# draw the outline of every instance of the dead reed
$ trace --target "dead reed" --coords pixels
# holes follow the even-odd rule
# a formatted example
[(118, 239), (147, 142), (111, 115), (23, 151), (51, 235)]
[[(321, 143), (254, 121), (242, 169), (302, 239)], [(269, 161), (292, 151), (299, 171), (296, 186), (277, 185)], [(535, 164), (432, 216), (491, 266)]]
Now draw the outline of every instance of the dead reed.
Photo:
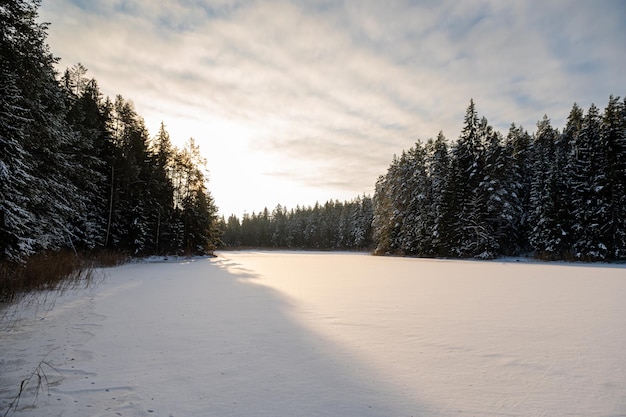
[(45, 252), (33, 255), (23, 263), (11, 262), (0, 263), (0, 309), (3, 304), (12, 303), (20, 299), (24, 295), (42, 291), (57, 290), (62, 291), (84, 285), (88, 285), (93, 281), (96, 268), (120, 265), (128, 261), (128, 256), (119, 253), (108, 251), (79, 255), (70, 250), (54, 252)]

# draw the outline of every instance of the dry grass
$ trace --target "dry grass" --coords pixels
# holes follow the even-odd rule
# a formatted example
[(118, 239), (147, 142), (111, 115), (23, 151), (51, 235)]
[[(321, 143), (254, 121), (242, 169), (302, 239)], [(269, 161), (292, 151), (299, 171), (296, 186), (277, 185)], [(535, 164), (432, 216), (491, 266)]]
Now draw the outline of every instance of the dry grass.
[(0, 263), (0, 305), (17, 301), (24, 295), (47, 290), (65, 290), (83, 285), (87, 285), (93, 281), (95, 268), (120, 265), (128, 261), (128, 256), (110, 251), (105, 251), (79, 256), (72, 251), (67, 250), (56, 252), (45, 252), (31, 256), (25, 263)]
[[(41, 253), (31, 257), (25, 263), (0, 263), (0, 331), (5, 331), (15, 325), (17, 321), (15, 313), (33, 303), (37, 306), (36, 310), (52, 308), (58, 296), (65, 291), (74, 289), (85, 288), (93, 284), (96, 278), (103, 278), (104, 274), (98, 268), (120, 265), (130, 260), (127, 255), (109, 251), (103, 251), (80, 256), (69, 250), (65, 251)], [(28, 394), (32, 394), (35, 402), (39, 393), (50, 385), (47, 372), (54, 369), (44, 358), (27, 377), (22, 380), (15, 396), (4, 413), (0, 415), (5, 417), (17, 410), (21, 399)]]
[(82, 261), (74, 253), (67, 251), (60, 252), (48, 252), (35, 255), (31, 257), (24, 263), (3, 263), (0, 267), (0, 300), (4, 302), (11, 302), (16, 300), (20, 295), (35, 291), (49, 290), (74, 283), (85, 274), (89, 274), (90, 268), (86, 268)]
[(46, 369), (58, 372), (57, 370), (43, 359), (31, 373), (29, 376), (21, 381), (18, 393), (9, 404), (3, 416), (6, 417), (10, 415), (10, 413), (17, 411), (21, 399), (27, 391), (33, 391), (33, 401), (36, 402), (40, 392), (42, 392), (46, 390), (50, 384), (46, 370)]
[(112, 267), (122, 265), (130, 261), (131, 257), (126, 254), (109, 250), (103, 250), (101, 251), (93, 252), (86, 257), (92, 262), (95, 267)]

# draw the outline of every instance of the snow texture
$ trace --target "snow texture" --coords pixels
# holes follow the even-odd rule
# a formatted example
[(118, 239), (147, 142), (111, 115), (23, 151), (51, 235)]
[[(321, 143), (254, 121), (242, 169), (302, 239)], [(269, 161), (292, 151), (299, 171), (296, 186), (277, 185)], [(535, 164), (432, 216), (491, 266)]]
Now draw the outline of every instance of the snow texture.
[(378, 257), (361, 254), (307, 252), (223, 252), (216, 258), (130, 264), (105, 271), (107, 276), (98, 286), (60, 296), (52, 307), (35, 315), (35, 305), (23, 306), (17, 315), (5, 314), (4, 322), (13, 324), (0, 335), (0, 410), (4, 411), (24, 380), (44, 358), (48, 383), (35, 402), (32, 390), (23, 394), (14, 416), (451, 416), (611, 416), (626, 415), (626, 277), (624, 265), (577, 265), (506, 261), (457, 261)]

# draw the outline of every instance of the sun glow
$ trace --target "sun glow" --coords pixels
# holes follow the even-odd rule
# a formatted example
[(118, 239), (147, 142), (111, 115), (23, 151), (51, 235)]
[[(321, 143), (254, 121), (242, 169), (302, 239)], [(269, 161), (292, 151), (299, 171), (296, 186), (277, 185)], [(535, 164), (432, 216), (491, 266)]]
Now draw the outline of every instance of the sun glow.
[[(260, 212), (266, 207), (271, 211), (279, 204), (293, 209), (298, 205), (314, 205), (316, 201), (322, 203), (335, 196), (329, 196), (328, 192), (300, 184), (284, 175), (278, 175), (277, 172), (292, 172), (297, 175), (299, 161), (258, 145), (271, 139), (271, 122), (264, 126), (247, 121), (238, 121), (209, 116), (208, 117), (180, 118), (163, 121), (174, 145), (181, 148), (190, 137), (194, 138), (207, 162), (206, 166), (209, 182), (209, 188), (221, 215), (227, 216), (234, 214), (241, 218), (244, 213)], [(157, 112), (153, 117), (146, 117), (146, 125), (151, 135), (156, 134), (162, 122)], [(345, 197), (340, 195), (336, 198), (350, 199), (354, 196), (346, 191)]]
[[(254, 183), (263, 169), (264, 159), (256, 157), (250, 151), (250, 145), (259, 135), (259, 130), (245, 124), (219, 118), (207, 117), (203, 119), (197, 118), (181, 118), (163, 121), (174, 145), (181, 148), (190, 137), (194, 138), (207, 162), (206, 166), (210, 192), (215, 199), (221, 213), (227, 216), (232, 212), (240, 215), (241, 207), (245, 205), (245, 189), (249, 187), (250, 182)], [(161, 121), (157, 115), (150, 119), (146, 118), (146, 124), (151, 134), (157, 133)], [(218, 148), (220, 152), (212, 152)]]

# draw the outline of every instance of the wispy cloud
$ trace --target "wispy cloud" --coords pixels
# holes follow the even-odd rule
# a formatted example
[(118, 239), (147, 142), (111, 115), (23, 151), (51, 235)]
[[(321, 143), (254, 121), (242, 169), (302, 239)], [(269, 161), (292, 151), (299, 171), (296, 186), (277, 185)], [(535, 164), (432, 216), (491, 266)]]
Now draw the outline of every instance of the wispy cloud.
[[(53, 51), (62, 57), (64, 66), (82, 61), (110, 95), (117, 91), (132, 99), (147, 120), (165, 120), (176, 137), (179, 123), (201, 127), (201, 120), (224, 121), (245, 127), (249, 133), (246, 149), (257, 158), (271, 157), (279, 163), (256, 174), (285, 178), (304, 187), (324, 187), (354, 194), (370, 191), (378, 174), (383, 174), (393, 154), (442, 130), (452, 140), (458, 135), (468, 100), (474, 97), (481, 112), (500, 130), (515, 122), (531, 130), (544, 113), (561, 123), (575, 100), (587, 107), (592, 101), (602, 106), (611, 94), (624, 94), (626, 58), (625, 8), (620, 1), (574, 2), (424, 1), (360, 2), (308, 1), (293, 2), (269, 1), (124, 1), (44, 0), (41, 17), (52, 22), (50, 41)], [(200, 141), (210, 141), (212, 153), (220, 154), (218, 134), (207, 122), (205, 131), (192, 134)], [(215, 180), (222, 176), (218, 162), (211, 169)]]

